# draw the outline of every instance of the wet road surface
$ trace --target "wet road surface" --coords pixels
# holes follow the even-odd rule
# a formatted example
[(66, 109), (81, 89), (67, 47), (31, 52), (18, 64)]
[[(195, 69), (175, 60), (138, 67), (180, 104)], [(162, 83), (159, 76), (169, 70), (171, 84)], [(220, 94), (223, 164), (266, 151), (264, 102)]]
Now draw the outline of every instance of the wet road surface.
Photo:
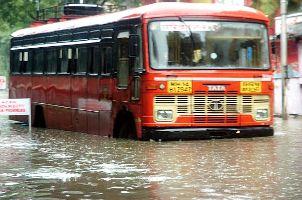
[(17, 124), (0, 115), (0, 199), (132, 199), (234, 199), (302, 199), (302, 118), (291, 118), (285, 122), (277, 118), (275, 122), (275, 136), (271, 137), (191, 141), (157, 142), (147, 142), (111, 139), (79, 133), (33, 128), (32, 134), (27, 133), (28, 127), (21, 124)]

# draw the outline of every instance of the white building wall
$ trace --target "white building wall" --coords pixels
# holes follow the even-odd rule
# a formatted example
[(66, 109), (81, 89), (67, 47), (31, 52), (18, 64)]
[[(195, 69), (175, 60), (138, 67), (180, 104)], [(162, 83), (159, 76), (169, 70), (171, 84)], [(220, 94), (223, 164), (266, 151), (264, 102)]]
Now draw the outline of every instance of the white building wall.
[[(301, 40), (298, 46), (298, 60), (299, 66), (300, 78), (291, 78), (287, 80), (286, 94), (287, 110), (288, 114), (302, 115), (302, 42)], [(282, 103), (281, 96), (282, 94), (281, 79), (275, 79), (274, 84), (275, 82), (275, 88), (274, 111), (276, 115), (281, 115), (282, 111)]]
[(281, 79), (275, 79), (274, 82), (274, 112), (276, 115), (280, 115), (282, 113), (281, 104), (282, 106), (281, 95), (282, 95), (281, 90)]
[(300, 84), (302, 84), (302, 40), (300, 40), (298, 46), (298, 63), (299, 67), (300, 79)]
[[(287, 83), (286, 92), (286, 96), (287, 110), (288, 114), (298, 115), (302, 115), (302, 89), (299, 78), (290, 78), (292, 79), (288, 79)], [(275, 79), (275, 99), (274, 111), (276, 115), (281, 115), (282, 111), (282, 98), (281, 100), (282, 94), (281, 79)]]

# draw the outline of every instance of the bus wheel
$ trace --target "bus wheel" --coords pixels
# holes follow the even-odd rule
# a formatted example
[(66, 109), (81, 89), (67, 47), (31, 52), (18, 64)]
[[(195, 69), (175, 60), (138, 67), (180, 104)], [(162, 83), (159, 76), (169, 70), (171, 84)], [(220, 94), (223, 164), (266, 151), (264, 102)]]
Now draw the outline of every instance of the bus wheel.
[(46, 128), (45, 118), (44, 115), (44, 111), (42, 106), (36, 106), (35, 109), (35, 116), (33, 126), (35, 127)]
[(115, 122), (113, 133), (113, 137), (116, 138), (133, 139), (137, 139), (136, 128), (135, 121), (133, 116), (131, 112), (123, 110), (118, 114), (116, 119)]

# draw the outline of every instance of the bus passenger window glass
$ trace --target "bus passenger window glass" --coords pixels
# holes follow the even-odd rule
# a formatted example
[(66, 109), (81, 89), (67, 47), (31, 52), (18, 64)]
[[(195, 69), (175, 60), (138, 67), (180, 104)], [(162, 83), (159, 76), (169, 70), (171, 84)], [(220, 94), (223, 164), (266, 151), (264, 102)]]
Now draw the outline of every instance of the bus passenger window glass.
[(71, 60), (72, 58), (72, 49), (69, 48), (68, 51), (68, 59)]
[(101, 66), (101, 52), (100, 47), (96, 46), (92, 48), (93, 50), (92, 62), (91, 67), (89, 73), (92, 74), (98, 74), (99, 70)]
[(33, 71), (32, 69), (33, 73), (37, 73), (39, 74), (43, 72), (44, 64), (44, 54), (43, 50), (39, 49), (37, 50), (35, 50), (34, 53), (34, 58)]
[(102, 69), (101, 70), (101, 74), (110, 74), (112, 70), (112, 47), (104, 47), (106, 48), (102, 48), (101, 55), (101, 65)]
[(24, 51), (26, 52), (22, 52), (22, 56), (21, 69), (20, 71), (25, 74), (30, 73), (32, 68), (32, 63), (33, 59), (32, 56), (32, 52), (30, 51)]
[(22, 62), (23, 60), (23, 52), (19, 52), (19, 61)]
[(143, 59), (142, 54), (143, 56), (142, 47), (141, 30), (142, 29), (138, 28), (137, 33), (139, 37), (138, 46), (139, 52), (139, 56), (137, 57), (136, 58), (134, 62), (134, 65), (135, 69), (139, 69), (143, 68)]
[(33, 50), (29, 50), (31, 51), (28, 51), (28, 55), (27, 68), (27, 73), (30, 73), (33, 67), (34, 63), (34, 54)]
[(111, 73), (112, 72), (113, 64), (112, 55), (113, 57), (112, 52), (112, 47), (107, 47), (106, 50), (106, 57), (105, 62), (106, 60), (106, 65), (107, 73)]
[(47, 52), (47, 72), (51, 74), (56, 73), (57, 69), (57, 58), (58, 58), (57, 54), (57, 50), (56, 49), (52, 49), (48, 51)]
[(265, 25), (256, 23), (204, 21), (175, 21), (153, 22), (149, 24), (150, 63), (153, 68), (160, 69), (174, 68), (187, 69), (199, 69), (214, 68), (230, 69), (239, 68), (246, 69), (250, 68), (257, 69), (265, 69), (269, 68), (269, 57), (267, 29)]
[(77, 48), (76, 50), (77, 66), (76, 72), (80, 74), (86, 73), (87, 72), (88, 56), (88, 48), (84, 47), (80, 48)]
[(60, 49), (59, 54), (59, 67), (58, 72), (61, 73), (65, 74), (68, 73), (68, 49), (64, 48), (65, 49)]
[[(93, 49), (92, 47), (88, 47), (87, 50), (87, 63), (86, 72), (89, 72), (90, 72), (93, 66), (92, 67), (93, 61)], [(87, 70), (88, 68), (88, 71)]]
[(13, 60), (12, 65), (12, 73), (20, 73), (20, 69), (22, 60), (22, 52), (18, 52), (14, 51), (16, 52), (12, 52), (12, 62)]
[(28, 52), (23, 52), (23, 61), (26, 62), (28, 61)]
[(128, 83), (129, 69), (129, 51), (128, 53), (129, 47), (129, 32), (122, 32), (117, 36), (118, 42), (118, 46), (117, 50), (118, 56), (117, 68), (118, 84), (119, 87), (127, 87)]

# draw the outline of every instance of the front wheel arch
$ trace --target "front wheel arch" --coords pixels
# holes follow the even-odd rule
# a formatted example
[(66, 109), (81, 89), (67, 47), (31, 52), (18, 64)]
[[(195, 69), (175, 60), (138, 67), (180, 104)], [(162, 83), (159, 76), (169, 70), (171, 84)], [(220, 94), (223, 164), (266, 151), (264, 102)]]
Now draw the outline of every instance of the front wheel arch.
[(133, 113), (127, 110), (123, 109), (124, 110), (119, 111), (117, 115), (116, 116), (113, 129), (113, 138), (136, 139), (137, 139), (137, 132), (136, 128), (135, 119)]

